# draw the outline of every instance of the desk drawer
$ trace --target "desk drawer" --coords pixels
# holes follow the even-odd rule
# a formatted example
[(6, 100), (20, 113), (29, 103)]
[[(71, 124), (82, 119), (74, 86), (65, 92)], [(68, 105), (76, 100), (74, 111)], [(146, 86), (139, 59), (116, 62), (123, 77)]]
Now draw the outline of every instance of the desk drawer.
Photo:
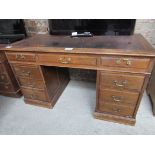
[(0, 74), (0, 84), (1, 82), (4, 83), (8, 83), (9, 82), (7, 76), (4, 74)]
[(100, 90), (99, 95), (99, 104), (101, 104), (105, 102), (106, 102), (118, 105), (133, 106), (133, 108), (136, 104), (139, 96), (139, 93), (133, 92), (118, 91), (114, 90), (104, 89), (105, 90)]
[(150, 59), (146, 58), (141, 58), (125, 57), (116, 57), (104, 56), (106, 57), (101, 57), (101, 66), (114, 67), (130, 68), (145, 69), (147, 69), (150, 61)]
[(36, 61), (36, 57), (35, 54), (31, 53), (22, 53), (18, 52), (20, 53), (8, 52), (6, 54), (9, 61), (13, 61), (26, 62), (35, 62)]
[(36, 100), (47, 101), (47, 95), (45, 91), (33, 89), (22, 88), (22, 92), (25, 98)]
[(0, 87), (0, 91), (6, 92), (10, 92), (14, 91), (11, 84), (2, 84), (1, 82)]
[(73, 55), (71, 54), (62, 55), (50, 54), (38, 54), (38, 60), (41, 64), (41, 62), (48, 63), (56, 64), (65, 65), (70, 65), (85, 66), (85, 65), (88, 66), (96, 66), (97, 64), (97, 59), (96, 57), (88, 56)]
[(36, 80), (42, 80), (42, 77), (40, 72), (39, 67), (35, 66), (30, 66), (26, 65), (28, 66), (20, 65), (13, 65), (14, 70), (17, 76), (29, 78)]
[(145, 77), (146, 76), (138, 75), (133, 75), (125, 74), (117, 73), (119, 74), (111, 73), (101, 72), (100, 77), (100, 87), (103, 88), (110, 88), (118, 90), (125, 90), (136, 91), (140, 92), (143, 85), (143, 84)]
[(33, 88), (44, 89), (44, 84), (42, 80), (38, 80), (40, 81), (34, 79), (26, 78), (18, 77), (18, 80), (21, 86), (24, 87), (29, 87)]
[(98, 110), (102, 112), (110, 113), (111, 114), (116, 115), (119, 116), (117, 115), (128, 117), (132, 117), (134, 113), (134, 111), (135, 109), (131, 107), (117, 106), (119, 105), (105, 104), (107, 103), (99, 105), (99, 109)]

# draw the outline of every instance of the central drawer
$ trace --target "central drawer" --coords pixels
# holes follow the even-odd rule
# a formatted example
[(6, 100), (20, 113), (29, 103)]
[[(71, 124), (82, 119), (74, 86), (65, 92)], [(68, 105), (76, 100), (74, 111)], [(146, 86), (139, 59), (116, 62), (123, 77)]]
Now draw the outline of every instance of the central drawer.
[(105, 89), (101, 90), (100, 89), (99, 96), (99, 104), (101, 104), (105, 102), (108, 102), (109, 104), (113, 103), (112, 104), (120, 105), (118, 104), (123, 105), (127, 105), (127, 106), (129, 105), (134, 107), (136, 105), (139, 95), (139, 93), (133, 92), (120, 91)]
[(35, 66), (30, 66), (26, 65), (28, 66), (20, 65), (13, 65), (14, 69), (15, 72), (17, 76), (29, 78), (36, 80), (42, 80), (42, 77), (40, 72), (39, 67)]
[(84, 56), (79, 55), (67, 54), (66, 55), (64, 54), (65, 55), (61, 54), (62, 55), (58, 54), (60, 55), (54, 54), (39, 54), (37, 55), (38, 57), (38, 62), (41, 63), (48, 63), (60, 65), (70, 65), (85, 66), (96, 66), (97, 64), (97, 58), (92, 56), (88, 56), (84, 55)]

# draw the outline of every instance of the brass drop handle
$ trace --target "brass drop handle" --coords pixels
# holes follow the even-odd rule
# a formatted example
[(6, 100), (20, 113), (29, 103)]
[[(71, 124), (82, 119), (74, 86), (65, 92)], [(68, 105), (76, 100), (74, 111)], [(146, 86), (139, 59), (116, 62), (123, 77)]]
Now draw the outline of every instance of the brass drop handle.
[(24, 60), (25, 58), (25, 56), (21, 54), (17, 54), (16, 56), (16, 60)]
[(124, 87), (127, 83), (129, 81), (125, 80), (123, 81), (121, 85), (117, 80), (115, 80), (112, 82), (116, 85), (114, 86), (120, 87)]
[(126, 63), (126, 65), (131, 65), (131, 60), (128, 58), (122, 58), (124, 59), (119, 58), (117, 59), (116, 60), (116, 64), (119, 64), (117, 65), (121, 64), (122, 61), (121, 60), (125, 61)]
[(25, 76), (30, 76), (31, 72), (29, 70), (28, 72), (22, 71), (22, 74)]
[(122, 97), (118, 96), (112, 96), (113, 101), (118, 102), (122, 101)]
[(116, 64), (119, 64), (117, 65), (121, 64), (121, 58), (117, 58), (119, 59), (116, 59)]
[(131, 60), (130, 60), (127, 58), (123, 58), (123, 60), (124, 62), (125, 60), (127, 65), (131, 65)]
[(31, 100), (32, 99), (36, 99), (36, 95), (30, 95)]
[(63, 57), (59, 58), (59, 61), (63, 64), (69, 64), (71, 62), (71, 58), (66, 58), (64, 57), (62, 58)]
[(113, 109), (113, 111), (118, 113), (119, 112), (122, 110), (118, 109)]

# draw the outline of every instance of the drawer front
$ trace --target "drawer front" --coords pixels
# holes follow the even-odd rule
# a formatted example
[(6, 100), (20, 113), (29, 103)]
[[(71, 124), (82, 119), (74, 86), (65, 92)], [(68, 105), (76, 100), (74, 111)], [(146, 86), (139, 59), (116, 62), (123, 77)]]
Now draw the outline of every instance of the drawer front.
[(40, 72), (39, 67), (35, 66), (27, 66), (17, 65), (13, 65), (14, 69), (15, 72), (17, 76), (29, 78), (36, 80), (42, 80), (42, 77)]
[(0, 74), (0, 82), (4, 83), (8, 83), (9, 81), (6, 75), (4, 74)]
[(150, 59), (146, 58), (141, 58), (125, 57), (114, 57), (104, 56), (106, 57), (101, 57), (101, 66), (117, 67), (130, 68), (145, 69), (147, 69), (149, 65)]
[(0, 84), (0, 91), (6, 92), (10, 92), (14, 91), (11, 85), (12, 84)]
[(132, 117), (134, 113), (134, 108), (130, 107), (125, 107), (116, 105), (108, 104), (101, 104), (100, 106), (99, 104), (99, 109), (98, 110), (102, 112), (110, 113), (110, 114), (123, 116), (128, 117)]
[(131, 92), (119, 91), (113, 90), (103, 89), (105, 90), (100, 90), (99, 95), (99, 100), (100, 104), (106, 102), (112, 103), (118, 105), (124, 105), (129, 106), (127, 105), (135, 106), (137, 102), (139, 95), (140, 94), (135, 92)]
[(38, 60), (41, 64), (41, 62), (48, 63), (50, 63), (64, 65), (70, 65), (85, 66), (85, 65), (88, 66), (96, 66), (97, 64), (97, 59), (96, 57), (86, 56), (82, 56), (78, 55), (80, 56), (70, 54), (68, 55), (64, 55), (48, 54), (38, 54)]
[(27, 78), (25, 78), (19, 77), (18, 80), (21, 86), (24, 87), (29, 87), (33, 88), (44, 89), (44, 85), (43, 81), (38, 81), (33, 79)]
[(119, 74), (107, 73), (101, 72), (100, 77), (100, 87), (103, 88), (110, 88), (118, 90), (123, 90), (136, 91), (140, 92), (143, 85), (143, 84), (145, 77), (146, 76), (134, 75)]
[(6, 60), (6, 58), (4, 53), (0, 52), (0, 62)]
[(36, 57), (35, 54), (31, 53), (33, 54), (29, 53), (12, 53), (14, 52), (10, 53), (12, 52), (7, 52), (6, 54), (9, 61), (13, 61), (26, 62), (35, 62), (36, 61)]
[(22, 88), (22, 92), (25, 98), (36, 100), (47, 101), (47, 96), (45, 92), (46, 91), (32, 89)]

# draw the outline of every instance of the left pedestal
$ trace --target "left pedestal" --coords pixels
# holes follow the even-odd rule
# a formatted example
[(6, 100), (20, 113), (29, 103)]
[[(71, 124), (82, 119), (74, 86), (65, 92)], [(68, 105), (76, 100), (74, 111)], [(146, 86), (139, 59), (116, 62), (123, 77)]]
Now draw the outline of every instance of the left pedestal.
[(22, 96), (22, 94), (18, 83), (10, 66), (8, 62), (4, 52), (1, 52), (0, 55), (0, 94), (5, 96), (14, 97), (18, 97)]

